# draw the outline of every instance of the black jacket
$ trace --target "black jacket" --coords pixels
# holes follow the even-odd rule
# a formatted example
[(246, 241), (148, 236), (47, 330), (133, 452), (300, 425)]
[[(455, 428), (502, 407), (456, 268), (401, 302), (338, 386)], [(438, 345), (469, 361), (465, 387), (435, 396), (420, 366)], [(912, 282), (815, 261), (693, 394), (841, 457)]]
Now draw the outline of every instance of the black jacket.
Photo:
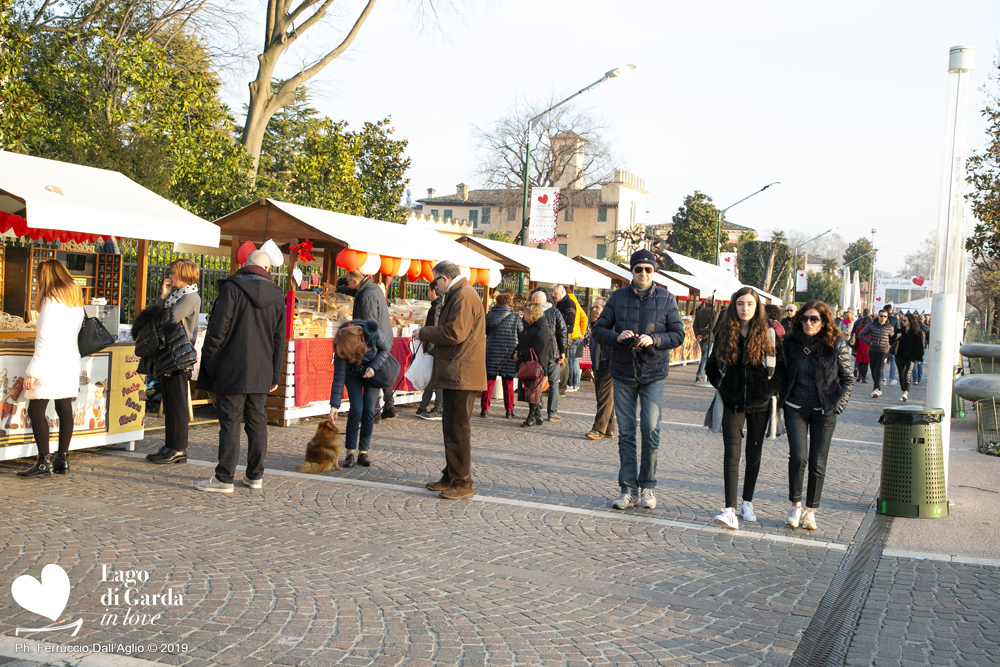
[(218, 297), (215, 302), (202, 349), (202, 355), (197, 387), (217, 394), (268, 394), (272, 385), (279, 385), (286, 351), (285, 326), (285, 305), (283, 291), (268, 279), (251, 272), (254, 267), (246, 267), (220, 284)]
[(696, 311), (693, 321), (693, 331), (696, 336), (701, 336), (703, 340), (714, 341), (714, 326), (715, 322), (714, 311), (714, 306), (704, 306)]
[[(684, 330), (674, 297), (666, 290), (653, 284), (641, 298), (636, 289), (630, 284), (613, 292), (593, 329), (593, 337), (610, 352), (609, 369), (613, 379), (628, 382), (647, 384), (664, 379), (669, 371), (669, 350), (682, 345), (684, 340)], [(653, 339), (653, 345), (645, 348), (634, 347), (633, 338), (621, 343), (616, 340), (620, 333), (629, 329), (638, 335), (647, 334)]]
[[(439, 295), (432, 301), (427, 313), (424, 326), (429, 327), (437, 325), (437, 316), (444, 302), (444, 295)], [(435, 346), (431, 343), (427, 342), (422, 342), (423, 349), (426, 354), (433, 355)]]
[(518, 344), (516, 350), (518, 363), (531, 360), (530, 350), (534, 350), (536, 355), (542, 366), (543, 371), (547, 375), (551, 367), (549, 351), (554, 345), (551, 331), (544, 318), (540, 318), (531, 325), (524, 328), (518, 336)]
[(863, 342), (869, 345), (871, 352), (884, 354), (888, 353), (895, 330), (894, 325), (888, 321), (884, 324), (880, 324), (877, 320), (874, 320), (858, 333), (858, 338)]
[(486, 369), (488, 378), (494, 378), (498, 376), (509, 378), (516, 376), (518, 363), (513, 357), (513, 353), (518, 345), (519, 335), (524, 329), (523, 319), (508, 306), (495, 304), (485, 316), (485, 325), (487, 337), (486, 342)]
[(188, 372), (195, 365), (197, 356), (182, 322), (176, 322), (172, 309), (161, 305), (154, 305), (145, 309), (137, 316), (132, 329), (137, 353), (141, 357), (138, 372), (161, 378), (177, 372)]
[(897, 364), (901, 364), (909, 361), (922, 361), (924, 354), (924, 336), (922, 330), (914, 333), (907, 330), (902, 332), (900, 337), (898, 350), (896, 356)]
[(784, 403), (795, 384), (799, 363), (805, 354), (807, 348), (815, 347), (812, 360), (818, 394), (825, 414), (834, 413), (840, 415), (847, 406), (854, 383), (853, 366), (849, 347), (842, 338), (838, 338), (833, 348), (820, 344), (810, 345), (810, 341), (801, 331), (785, 338), (783, 348), (787, 373), (784, 385), (779, 396), (779, 405)]
[[(705, 368), (707, 376), (712, 385), (718, 390), (723, 402), (737, 412), (757, 412), (769, 409), (771, 397), (778, 395), (782, 388), (787, 374), (780, 337), (775, 336), (775, 368), (772, 376), (768, 379), (767, 370), (764, 362), (754, 365), (741, 364), (727, 365), (722, 364), (717, 357), (719, 346), (714, 346)], [(745, 345), (745, 340), (740, 336), (740, 353)], [(724, 365), (726, 373), (721, 372)]]
[(592, 367), (591, 368), (592, 372), (604, 370), (608, 368), (610, 354), (608, 348), (597, 341), (597, 337), (593, 335), (593, 323), (590, 323), (587, 334), (590, 338), (589, 347)]
[(567, 295), (562, 300), (555, 303), (555, 308), (557, 308), (562, 315), (570, 336), (571, 337), (575, 323), (577, 307), (571, 298)]
[(331, 387), (331, 405), (337, 408), (341, 405), (346, 374), (350, 374), (360, 378), (369, 367), (377, 374), (367, 380), (373, 387), (377, 385), (376, 379), (378, 371), (385, 363), (391, 352), (392, 343), (381, 333), (377, 323), (373, 320), (360, 322), (353, 321), (344, 325), (358, 325), (362, 328), (364, 341), (368, 349), (360, 363), (351, 363), (335, 354), (333, 359), (334, 375)]
[(359, 321), (375, 320), (379, 329), (391, 344), (394, 338), (386, 298), (377, 284), (367, 277), (359, 286), (355, 295), (352, 314), (352, 320)]
[(553, 337), (553, 344), (550, 348), (549, 355), (549, 359), (556, 359), (568, 353), (568, 336), (571, 330), (567, 329), (564, 319), (556, 307), (549, 307), (543, 313)]

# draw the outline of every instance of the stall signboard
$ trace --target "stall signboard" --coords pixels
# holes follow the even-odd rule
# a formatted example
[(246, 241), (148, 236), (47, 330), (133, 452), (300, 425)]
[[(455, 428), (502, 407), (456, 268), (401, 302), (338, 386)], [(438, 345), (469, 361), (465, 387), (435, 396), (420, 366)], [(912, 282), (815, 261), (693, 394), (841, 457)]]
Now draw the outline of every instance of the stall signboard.
[(737, 253), (733, 252), (724, 252), (720, 254), (720, 263), (721, 267), (733, 275), (737, 275), (736, 269), (737, 265)]
[(145, 412), (145, 392), (146, 388), (143, 375), (138, 372), (139, 357), (135, 355), (134, 346), (114, 346), (108, 349), (110, 353), (110, 400), (109, 413), (112, 417), (108, 427), (108, 433), (121, 433), (137, 431), (143, 428)]
[(555, 243), (557, 239), (557, 220), (559, 208), (559, 188), (550, 188), (534, 187), (531, 191), (531, 201), (528, 239), (530, 243)]
[(807, 272), (804, 270), (799, 270), (796, 274), (796, 292), (808, 292), (808, 283)]

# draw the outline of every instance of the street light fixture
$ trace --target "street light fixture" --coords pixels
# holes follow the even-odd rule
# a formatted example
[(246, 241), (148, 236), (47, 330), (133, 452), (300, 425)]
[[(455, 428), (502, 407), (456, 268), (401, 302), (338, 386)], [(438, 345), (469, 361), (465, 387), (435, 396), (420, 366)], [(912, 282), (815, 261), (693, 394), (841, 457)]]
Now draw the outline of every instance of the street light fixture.
[(759, 190), (729, 206), (719, 211), (717, 225), (717, 238), (715, 259), (715, 263), (717, 266), (721, 266), (720, 260), (721, 242), (721, 228), (722, 220), (726, 212), (737, 205), (773, 186), (781, 183), (779, 182), (774, 182), (765, 186)]
[[(619, 76), (635, 69), (634, 65), (628, 64), (623, 66), (607, 71), (600, 79), (585, 87), (542, 112), (529, 120), (525, 141), (523, 177), (522, 225), (520, 234), (522, 247), (527, 245), (529, 182), (529, 171), (531, 140), (531, 133), (539, 121), (550, 112), (582, 94), (608, 80)], [(523, 293), (523, 273), (519, 280), (519, 293)]]

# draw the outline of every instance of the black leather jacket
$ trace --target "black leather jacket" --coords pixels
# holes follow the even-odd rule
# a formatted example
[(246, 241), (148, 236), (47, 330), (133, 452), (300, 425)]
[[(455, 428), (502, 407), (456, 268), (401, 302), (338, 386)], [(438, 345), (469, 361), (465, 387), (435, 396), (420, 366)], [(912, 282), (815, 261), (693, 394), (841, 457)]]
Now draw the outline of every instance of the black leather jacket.
[(816, 386), (824, 414), (834, 413), (840, 415), (847, 406), (854, 384), (853, 369), (850, 348), (842, 338), (838, 338), (832, 348), (812, 341), (801, 331), (786, 338), (783, 347), (787, 371), (787, 376), (779, 398), (779, 404), (784, 404), (795, 384), (799, 363), (808, 350), (812, 357)]

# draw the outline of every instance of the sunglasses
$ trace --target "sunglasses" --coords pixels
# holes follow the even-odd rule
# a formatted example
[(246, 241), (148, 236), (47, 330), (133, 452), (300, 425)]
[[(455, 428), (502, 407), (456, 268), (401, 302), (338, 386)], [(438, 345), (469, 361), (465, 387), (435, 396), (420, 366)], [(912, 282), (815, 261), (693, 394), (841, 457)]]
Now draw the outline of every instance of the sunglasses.
[(819, 316), (814, 316), (816, 315), (811, 316), (801, 315), (800, 320), (804, 323), (808, 322), (813, 323), (818, 323), (822, 322), (822, 318)]
[(650, 274), (654, 271), (653, 267), (647, 266), (637, 266), (632, 269), (633, 273), (645, 273)]

